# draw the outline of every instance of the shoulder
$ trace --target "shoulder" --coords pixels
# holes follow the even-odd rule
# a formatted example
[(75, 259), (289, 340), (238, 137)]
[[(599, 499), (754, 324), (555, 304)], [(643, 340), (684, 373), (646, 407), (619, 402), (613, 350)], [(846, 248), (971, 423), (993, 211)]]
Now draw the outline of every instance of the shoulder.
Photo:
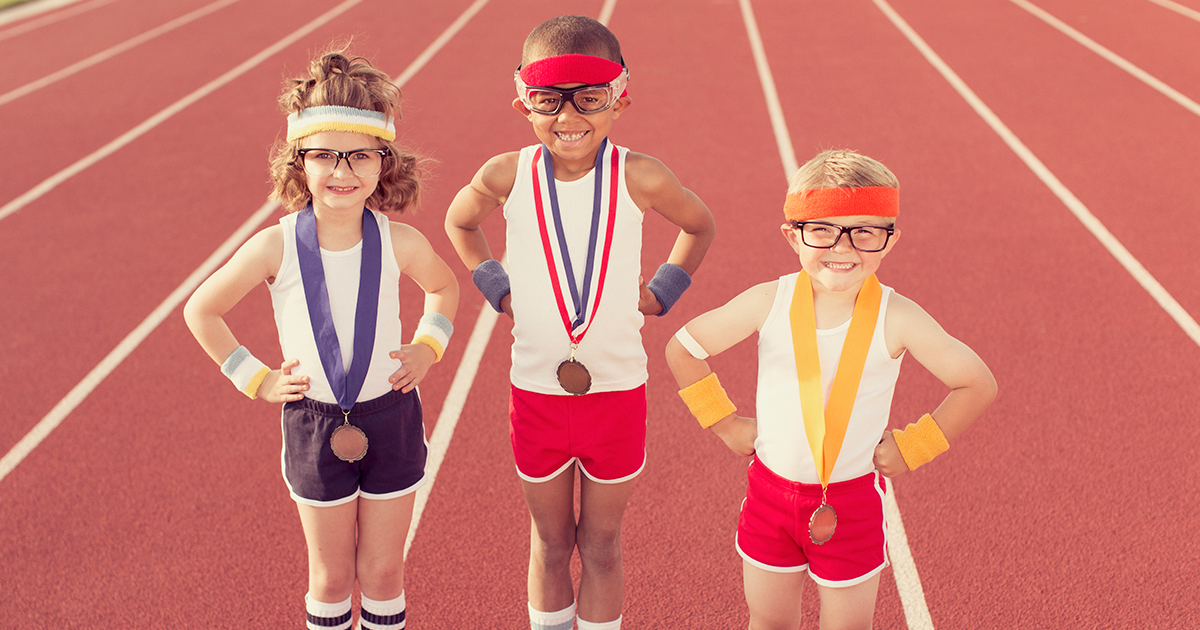
[(885, 324), (885, 337), (890, 354), (895, 357), (905, 350), (911, 349), (913, 345), (937, 340), (947, 335), (935, 319), (914, 301), (893, 290), (888, 302)]
[(679, 186), (678, 180), (668, 167), (661, 161), (651, 156), (629, 150), (625, 159), (625, 176), (627, 185), (631, 193), (653, 193), (673, 185)]
[(478, 171), (472, 182), (472, 186), (481, 192), (499, 200), (505, 199), (511, 192), (516, 178), (520, 156), (520, 151), (514, 151), (495, 156), (487, 161)]

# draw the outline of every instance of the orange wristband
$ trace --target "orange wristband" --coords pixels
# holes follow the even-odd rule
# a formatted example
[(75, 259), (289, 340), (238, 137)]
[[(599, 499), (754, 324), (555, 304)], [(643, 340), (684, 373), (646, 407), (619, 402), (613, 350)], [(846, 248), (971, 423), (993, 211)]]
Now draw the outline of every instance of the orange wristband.
[(943, 433), (931, 415), (927, 413), (915, 423), (911, 423), (903, 430), (897, 429), (893, 431), (893, 436), (902, 456), (910, 470), (914, 470), (947, 450), (949, 445)]
[(703, 428), (708, 428), (723, 418), (736, 411), (736, 407), (729, 398), (721, 385), (715, 373), (710, 373), (708, 376), (679, 391), (680, 396)]

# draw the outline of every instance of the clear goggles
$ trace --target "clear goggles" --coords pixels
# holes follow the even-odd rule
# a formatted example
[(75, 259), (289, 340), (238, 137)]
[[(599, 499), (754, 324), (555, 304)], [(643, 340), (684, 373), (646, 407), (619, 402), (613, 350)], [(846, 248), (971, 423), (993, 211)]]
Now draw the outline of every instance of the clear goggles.
[(545, 86), (528, 86), (520, 77), (519, 67), (514, 78), (520, 100), (531, 111), (545, 115), (557, 115), (568, 100), (580, 114), (589, 115), (605, 111), (614, 105), (624, 91), (629, 80), (629, 72), (626, 67), (612, 82), (596, 85), (586, 85), (570, 89), (563, 89)]

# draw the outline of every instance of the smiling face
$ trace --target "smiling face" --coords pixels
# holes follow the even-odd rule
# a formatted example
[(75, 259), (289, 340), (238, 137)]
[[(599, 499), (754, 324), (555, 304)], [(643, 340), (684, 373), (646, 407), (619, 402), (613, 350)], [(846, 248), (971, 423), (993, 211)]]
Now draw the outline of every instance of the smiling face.
[[(581, 176), (593, 167), (598, 149), (611, 130), (612, 122), (632, 103), (628, 97), (620, 97), (610, 108), (588, 115), (581, 114), (572, 103), (565, 103), (556, 115), (547, 115), (531, 111), (519, 98), (513, 100), (513, 107), (532, 123), (536, 137), (550, 149), (557, 175), (561, 173), (569, 178), (577, 174)], [(561, 89), (572, 89), (585, 85), (579, 82), (552, 86)]]
[[(812, 279), (814, 288), (836, 293), (847, 291), (857, 292), (865, 280), (875, 272), (900, 236), (900, 230), (895, 230), (884, 249), (878, 252), (861, 252), (852, 246), (848, 235), (842, 235), (832, 249), (825, 249), (807, 246), (803, 241), (800, 230), (793, 228), (790, 223), (784, 223), (781, 227), (784, 236), (798, 256), (802, 267)], [(890, 221), (883, 217), (863, 215), (820, 219), (830, 224), (846, 227), (855, 226), (876, 226), (889, 225)]]
[[(355, 174), (345, 160), (341, 160), (336, 169), (330, 175), (315, 175), (305, 170), (307, 185), (312, 197), (314, 208), (319, 213), (345, 211), (361, 212), (367, 199), (375, 190), (379, 181), (378, 175), (371, 177), (362, 177)], [(342, 152), (380, 148), (381, 144), (377, 138), (365, 134), (339, 131), (324, 131), (303, 138), (300, 143), (302, 148), (321, 148)]]

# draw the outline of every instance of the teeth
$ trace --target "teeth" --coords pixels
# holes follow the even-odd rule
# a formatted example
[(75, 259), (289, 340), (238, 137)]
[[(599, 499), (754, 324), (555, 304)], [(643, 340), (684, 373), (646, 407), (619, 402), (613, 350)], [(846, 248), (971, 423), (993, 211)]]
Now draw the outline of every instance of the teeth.
[(830, 268), (835, 269), (844, 270), (848, 270), (854, 267), (854, 263), (841, 263), (825, 262), (824, 265)]
[(560, 138), (565, 141), (572, 141), (580, 139), (586, 135), (586, 132), (570, 133), (561, 132), (557, 132), (557, 134)]

